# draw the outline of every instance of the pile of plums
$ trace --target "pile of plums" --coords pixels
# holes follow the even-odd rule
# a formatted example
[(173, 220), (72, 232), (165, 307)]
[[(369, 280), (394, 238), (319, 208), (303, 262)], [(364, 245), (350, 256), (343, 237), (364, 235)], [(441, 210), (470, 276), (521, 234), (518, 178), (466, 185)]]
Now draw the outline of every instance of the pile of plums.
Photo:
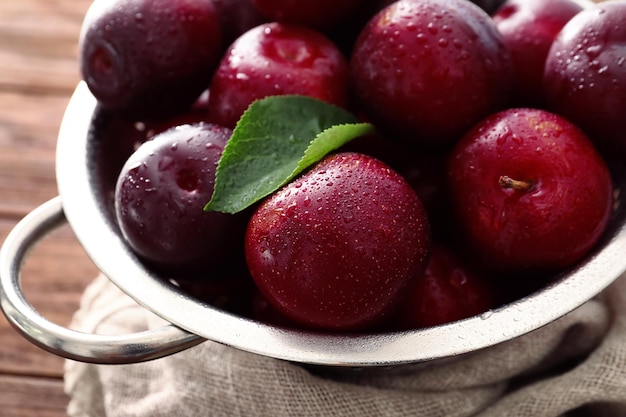
[[(626, 145), (626, 54), (626, 1), (538, 0), (475, 1), (459, 0), (96, 0), (86, 15), (80, 42), (80, 66), (83, 78), (100, 105), (123, 128), (109, 129), (102, 139), (120, 144), (117, 164), (108, 168), (116, 177), (111, 203), (124, 239), (146, 265), (183, 290), (218, 307), (273, 324), (326, 331), (381, 331), (419, 328), (447, 323), (476, 315), (535, 291), (584, 259), (596, 248), (611, 219), (615, 193), (610, 160), (620, 159)], [(375, 127), (375, 132), (354, 140), (322, 158), (278, 190), (246, 210), (233, 214), (203, 210), (213, 193), (217, 166), (243, 113), (255, 100), (280, 95), (308, 96), (347, 110)]]

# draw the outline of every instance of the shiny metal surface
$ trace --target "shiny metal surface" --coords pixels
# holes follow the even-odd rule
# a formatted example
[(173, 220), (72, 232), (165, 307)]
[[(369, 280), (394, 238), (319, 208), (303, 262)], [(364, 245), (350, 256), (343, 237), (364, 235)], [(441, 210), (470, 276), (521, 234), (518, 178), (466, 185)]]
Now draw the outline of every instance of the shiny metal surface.
[[(325, 334), (284, 329), (256, 322), (229, 314), (198, 301), (168, 285), (148, 271), (123, 243), (118, 233), (111, 213), (103, 202), (102, 184), (97, 174), (98, 128), (98, 111), (96, 102), (82, 82), (69, 103), (59, 135), (57, 151), (57, 179), (64, 212), (76, 236), (98, 268), (126, 293), (146, 308), (179, 327), (198, 336), (258, 354), (310, 365), (349, 367), (384, 367), (406, 364), (416, 364), (437, 359), (450, 358), (494, 345), (532, 331), (568, 313), (604, 289), (626, 270), (626, 221), (620, 206), (600, 250), (590, 255), (584, 263), (573, 269), (539, 292), (513, 303), (470, 319), (431, 328), (404, 332), (360, 335)], [(619, 204), (625, 198), (620, 195)]]
[(10, 323), (20, 331), (31, 342), (53, 353), (76, 360), (89, 362), (118, 364), (123, 363), (134, 363), (149, 360), (171, 354), (203, 342), (205, 339), (169, 324), (159, 329), (129, 335), (107, 336), (77, 332), (55, 324), (42, 317), (25, 299), (20, 284), (20, 269), (31, 247), (48, 233), (65, 222), (60, 198), (58, 197), (42, 205), (25, 217), (11, 232), (7, 237), (0, 253), (0, 278), (2, 282), (0, 296), (2, 308)]

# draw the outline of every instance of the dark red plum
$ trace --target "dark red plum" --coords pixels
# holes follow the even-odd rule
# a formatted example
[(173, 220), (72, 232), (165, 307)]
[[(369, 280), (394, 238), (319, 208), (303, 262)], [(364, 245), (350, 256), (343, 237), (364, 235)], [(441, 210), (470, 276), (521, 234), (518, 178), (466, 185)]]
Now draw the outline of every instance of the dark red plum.
[(329, 330), (361, 330), (379, 323), (390, 316), (425, 269), (431, 245), (428, 219), (419, 199), (405, 179), (377, 159), (359, 153), (343, 152), (328, 157), (261, 203), (251, 218), (246, 235), (245, 249), (248, 268), (260, 291), (272, 306), (295, 322), (308, 327)]
[(344, 57), (335, 44), (322, 34), (306, 27), (279, 23), (268, 23), (251, 29), (236, 40), (231, 46), (222, 59), (210, 85), (209, 108), (209, 118), (214, 123), (233, 128), (243, 113), (254, 100), (274, 95), (297, 94), (309, 96), (343, 107), (347, 106), (347, 79), (348, 65)]
[(557, 37), (549, 52), (546, 62), (544, 77), (544, 86), (547, 104), (549, 109), (564, 116), (581, 128), (600, 146), (611, 151), (617, 150), (623, 153), (626, 149), (626, 118), (624, 114), (626, 103), (626, 1), (609, 1), (597, 4), (579, 13), (567, 23)]
[(389, 5), (373, 17), (363, 29), (356, 42), (350, 61), (352, 85), (358, 106), (370, 120), (392, 137), (400, 137), (418, 148), (442, 148), (450, 146), (470, 127), (479, 120), (508, 102), (512, 81), (512, 61), (510, 53), (489, 15), (477, 5), (465, 0), (400, 0)]
[(475, 126), (457, 145), (448, 158), (448, 178), (453, 207), (465, 245), (483, 265), (493, 271), (513, 273), (528, 272), (556, 272), (579, 262), (600, 240), (608, 223), (613, 204), (613, 185), (608, 167), (588, 137), (577, 127), (561, 116), (538, 109), (510, 109), (490, 116)]
[(453, 249), (445, 245), (435, 244), (433, 248), (428, 265), (423, 276), (419, 279), (397, 314), (394, 324), (400, 328), (409, 330), (440, 325), (460, 320), (484, 313), (495, 306), (494, 302), (495, 298), (489, 283), (461, 259)]
[(83, 78), (91, 91), (103, 107), (135, 119), (156, 118), (172, 114), (188, 107), (207, 88), (223, 49), (219, 18), (211, 1), (172, 0), (97, 0), (91, 5), (84, 19), (79, 48), (80, 70)]
[(212, 196), (215, 178), (215, 170), (225, 145), (232, 134), (231, 129), (204, 123), (174, 127), (158, 134), (141, 145), (129, 158), (120, 172), (115, 191), (115, 206), (118, 222), (123, 235), (131, 248), (145, 261), (161, 270), (175, 273), (183, 278), (188, 278), (187, 274), (202, 274), (208, 271), (215, 273), (236, 254), (237, 247), (242, 245), (245, 225), (238, 216), (216, 212), (206, 212), (202, 209)]
[[(583, 1), (579, 0), (508, 0), (492, 14), (496, 26), (503, 37), (513, 56), (515, 78), (513, 98), (515, 105), (540, 107), (544, 105), (543, 82), (543, 76), (545, 63), (548, 52), (557, 35), (565, 24), (579, 12), (583, 10)], [(593, 4), (590, 0), (588, 6)]]

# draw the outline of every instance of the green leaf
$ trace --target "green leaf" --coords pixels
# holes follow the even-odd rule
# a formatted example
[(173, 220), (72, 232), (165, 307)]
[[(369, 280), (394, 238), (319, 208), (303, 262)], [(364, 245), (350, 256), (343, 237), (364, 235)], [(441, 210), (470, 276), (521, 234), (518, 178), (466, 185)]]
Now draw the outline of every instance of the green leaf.
[(268, 97), (254, 102), (241, 117), (223, 153), (217, 168), (214, 192), (211, 199), (205, 206), (205, 211), (218, 211), (228, 213), (235, 213), (241, 211), (280, 188), (304, 170), (344, 144), (353, 139), (373, 131), (373, 126), (368, 123), (360, 123), (354, 115), (340, 108), (310, 97), (294, 95)]

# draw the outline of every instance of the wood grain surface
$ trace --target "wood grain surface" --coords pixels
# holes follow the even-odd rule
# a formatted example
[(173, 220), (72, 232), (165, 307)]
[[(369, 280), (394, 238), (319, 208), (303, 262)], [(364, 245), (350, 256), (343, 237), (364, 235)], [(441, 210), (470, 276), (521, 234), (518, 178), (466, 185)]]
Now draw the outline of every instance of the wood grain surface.
[[(2, 0), (0, 4), (0, 241), (4, 241), (5, 237), (21, 218), (40, 204), (57, 195), (55, 175), (55, 151), (57, 135), (65, 107), (79, 79), (77, 54), (78, 38), (83, 17), (90, 4), (90, 0)], [(0, 416), (15, 417), (65, 417), (68, 399), (63, 390), (63, 359), (31, 344), (9, 325), (5, 317), (0, 315)], [(58, 324), (68, 325), (78, 306), (80, 297), (85, 287), (95, 276), (97, 271), (75, 239), (70, 227), (64, 226), (53, 233), (35, 247), (25, 264), (22, 279), (26, 297), (43, 316)]]

